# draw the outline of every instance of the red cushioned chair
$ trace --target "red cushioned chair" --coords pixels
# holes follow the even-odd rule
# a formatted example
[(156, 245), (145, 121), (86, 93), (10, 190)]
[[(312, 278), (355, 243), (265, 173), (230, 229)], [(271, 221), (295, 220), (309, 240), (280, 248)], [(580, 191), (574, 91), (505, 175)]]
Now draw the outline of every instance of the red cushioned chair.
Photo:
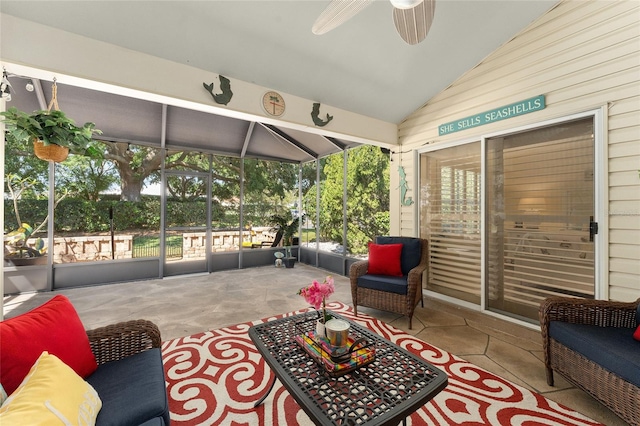
[(412, 329), (412, 319), (415, 308), (420, 301), (424, 307), (422, 295), (422, 275), (427, 270), (429, 257), (428, 248), (428, 240), (419, 238), (379, 236), (376, 240), (376, 244), (403, 244), (400, 260), (402, 276), (368, 274), (369, 260), (355, 262), (350, 269), (350, 277), (353, 307), (356, 315), (358, 306), (364, 306), (372, 308), (406, 315), (409, 320), (409, 328)]

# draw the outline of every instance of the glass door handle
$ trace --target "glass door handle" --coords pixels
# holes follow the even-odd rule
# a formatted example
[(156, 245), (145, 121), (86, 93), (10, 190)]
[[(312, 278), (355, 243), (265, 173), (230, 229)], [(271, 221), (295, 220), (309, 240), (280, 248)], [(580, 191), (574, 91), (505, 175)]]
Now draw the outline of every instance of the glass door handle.
[(598, 234), (598, 223), (594, 221), (594, 217), (590, 215), (589, 232), (589, 241), (592, 242), (594, 241), (594, 235)]

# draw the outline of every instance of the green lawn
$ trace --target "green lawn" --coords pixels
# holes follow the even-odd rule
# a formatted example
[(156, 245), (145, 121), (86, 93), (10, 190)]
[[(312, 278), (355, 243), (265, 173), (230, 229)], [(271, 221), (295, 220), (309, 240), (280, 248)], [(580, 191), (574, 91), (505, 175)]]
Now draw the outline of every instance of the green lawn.
[(301, 234), (300, 241), (302, 243), (315, 241), (316, 237), (316, 234), (315, 229), (303, 229)]
[[(158, 236), (141, 236), (133, 238), (133, 252), (132, 254), (134, 258), (147, 257), (155, 257), (159, 256), (159, 250), (160, 240)], [(166, 243), (166, 249), (169, 257), (182, 257), (182, 236), (178, 235), (172, 235), (167, 238)]]

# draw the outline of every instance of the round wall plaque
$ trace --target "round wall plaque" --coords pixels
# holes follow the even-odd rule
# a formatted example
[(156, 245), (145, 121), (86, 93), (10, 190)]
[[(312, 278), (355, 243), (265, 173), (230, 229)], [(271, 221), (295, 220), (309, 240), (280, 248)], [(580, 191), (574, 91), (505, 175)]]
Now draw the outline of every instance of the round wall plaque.
[(262, 102), (262, 106), (266, 113), (272, 116), (278, 117), (284, 114), (285, 110), (285, 103), (283, 97), (278, 93), (274, 91), (269, 91), (263, 95)]

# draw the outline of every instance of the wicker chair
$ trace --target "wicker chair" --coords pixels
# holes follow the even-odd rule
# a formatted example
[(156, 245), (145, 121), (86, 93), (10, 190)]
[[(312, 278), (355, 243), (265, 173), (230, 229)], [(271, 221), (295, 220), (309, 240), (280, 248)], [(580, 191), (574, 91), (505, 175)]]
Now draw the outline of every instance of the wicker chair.
[(87, 331), (92, 351), (96, 357), (96, 361), (98, 365), (117, 360), (142, 352), (152, 348), (161, 348), (161, 336), (158, 327), (153, 323), (147, 320), (133, 320), (118, 323)]
[(359, 278), (367, 274), (368, 266), (368, 260), (359, 261), (352, 264), (350, 268), (350, 280), (354, 312), (357, 316), (357, 310), (358, 306), (364, 306), (376, 309), (402, 314), (407, 316), (409, 320), (409, 328), (412, 329), (412, 319), (415, 308), (420, 301), (424, 307), (422, 292), (422, 275), (427, 270), (429, 257), (428, 244), (428, 240), (424, 239), (419, 239), (420, 243), (420, 260), (418, 265), (409, 271), (405, 278), (407, 285), (407, 290), (406, 294), (401, 294), (359, 286)]
[(640, 388), (623, 379), (550, 337), (549, 328), (551, 321), (558, 321), (579, 324), (586, 324), (604, 327), (614, 327), (635, 328), (637, 311), (640, 299), (635, 302), (626, 303), (597, 300), (590, 300), (566, 297), (552, 297), (542, 302), (539, 313), (543, 343), (544, 357), (548, 385), (553, 386), (553, 374), (554, 370), (578, 387), (582, 389), (609, 408), (629, 424), (640, 425)]
[(96, 425), (109, 424), (157, 424), (170, 425), (169, 405), (161, 353), (161, 336), (158, 327), (148, 320), (130, 320), (87, 331), (90, 346), (99, 368), (87, 378), (102, 400), (102, 407), (96, 419)]

